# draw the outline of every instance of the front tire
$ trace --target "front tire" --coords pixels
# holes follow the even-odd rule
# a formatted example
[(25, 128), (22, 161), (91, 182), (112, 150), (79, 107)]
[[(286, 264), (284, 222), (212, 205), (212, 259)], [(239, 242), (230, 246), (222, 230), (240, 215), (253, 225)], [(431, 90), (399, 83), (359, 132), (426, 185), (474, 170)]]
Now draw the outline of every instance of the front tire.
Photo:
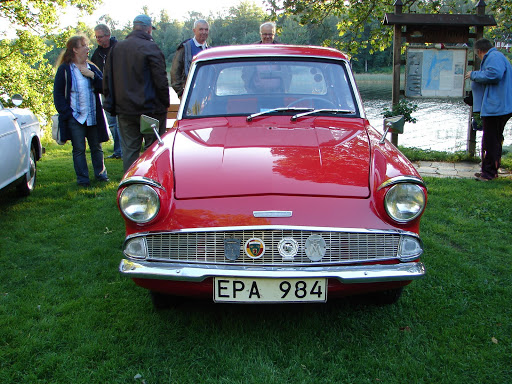
[(400, 298), (403, 291), (403, 287), (399, 287), (399, 288), (378, 292), (373, 293), (369, 294), (370, 300), (375, 304), (381, 306), (395, 304)]
[(160, 310), (169, 309), (183, 302), (183, 298), (166, 294), (159, 292), (154, 291), (150, 291), (150, 294), (153, 305), (156, 310)]
[(31, 145), (30, 156), (30, 160), (29, 169), (27, 173), (23, 177), (21, 183), (17, 187), (17, 191), (19, 196), (27, 196), (35, 189), (36, 181), (36, 175), (37, 171), (36, 162), (37, 157), (36, 156), (36, 152), (35, 148)]

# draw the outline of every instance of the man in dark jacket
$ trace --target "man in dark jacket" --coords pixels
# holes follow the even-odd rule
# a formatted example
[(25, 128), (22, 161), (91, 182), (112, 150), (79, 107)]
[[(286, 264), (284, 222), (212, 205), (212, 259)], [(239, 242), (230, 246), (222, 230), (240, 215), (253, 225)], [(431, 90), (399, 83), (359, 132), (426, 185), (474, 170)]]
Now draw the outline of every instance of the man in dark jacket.
[(140, 116), (144, 114), (159, 120), (159, 132), (162, 136), (166, 131), (167, 110), (170, 104), (169, 95), (169, 86), (166, 71), (165, 57), (151, 36), (153, 28), (149, 15), (139, 15), (134, 19), (132, 32), (123, 40), (118, 42), (108, 55), (105, 66), (103, 82), (105, 99), (104, 109), (114, 115), (118, 116), (119, 127), (122, 140), (123, 164), (125, 173), (139, 156), (142, 142), (144, 140), (144, 151), (156, 140), (155, 134), (141, 135), (140, 130)]
[[(91, 58), (91, 61), (103, 72), (106, 59), (112, 47), (116, 46), (117, 39), (111, 35), (110, 29), (104, 24), (98, 24), (94, 29), (95, 35), (98, 45)], [(107, 158), (122, 159), (122, 152), (117, 118), (108, 112), (106, 112), (107, 121), (114, 141), (114, 150), (112, 155)]]
[(117, 39), (111, 35), (110, 30), (107, 25), (103, 24), (98, 24), (94, 29), (95, 35), (98, 45), (97, 49), (93, 53), (91, 60), (103, 73), (106, 59), (112, 47), (114, 47), (117, 43)]

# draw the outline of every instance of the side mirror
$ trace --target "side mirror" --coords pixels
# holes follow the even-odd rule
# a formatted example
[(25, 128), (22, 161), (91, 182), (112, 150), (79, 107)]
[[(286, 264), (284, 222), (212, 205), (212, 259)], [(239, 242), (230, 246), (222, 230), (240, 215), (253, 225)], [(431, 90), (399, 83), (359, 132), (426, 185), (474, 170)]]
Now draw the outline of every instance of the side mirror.
[(155, 134), (158, 140), (159, 145), (163, 145), (163, 142), (159, 134), (159, 122), (157, 119), (150, 117), (146, 115), (141, 115), (140, 122), (140, 130), (141, 134)]
[(379, 143), (382, 144), (384, 143), (387, 133), (389, 132), (401, 134), (403, 133), (404, 129), (405, 120), (404, 115), (399, 115), (390, 117), (384, 119), (384, 131), (383, 136), (380, 141)]
[(12, 103), (17, 107), (20, 106), (23, 100), (23, 97), (19, 94), (13, 94), (11, 98)]

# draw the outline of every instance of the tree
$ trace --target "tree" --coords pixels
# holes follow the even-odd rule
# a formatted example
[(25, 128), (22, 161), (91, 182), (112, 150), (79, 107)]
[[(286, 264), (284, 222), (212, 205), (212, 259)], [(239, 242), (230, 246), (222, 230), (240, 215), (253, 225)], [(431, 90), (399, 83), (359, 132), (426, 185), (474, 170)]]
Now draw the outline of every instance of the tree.
[(166, 11), (161, 11), (160, 20), (156, 22), (157, 29), (152, 33), (155, 41), (159, 46), (164, 54), (167, 66), (169, 69), (172, 62), (172, 59), (177, 49), (178, 45), (182, 40), (181, 38), (183, 27), (183, 23), (179, 22), (176, 20), (171, 20)]
[[(91, 13), (100, 0), (58, 0), (54, 1), (32, 0), (18, 1), (0, 0), (0, 18), (8, 20), (11, 28), (15, 30), (15, 37), (1, 39), (0, 46), (0, 93), (4, 97), (18, 93), (22, 95), (24, 99), (23, 106), (29, 108), (41, 118), (47, 121), (54, 111), (52, 94), (54, 73), (54, 68), (45, 55), (52, 50), (52, 45), (46, 45), (46, 41), (56, 39), (51, 34), (57, 27), (59, 14), (65, 7), (72, 7), (82, 12)], [(71, 31), (60, 35), (56, 45), (62, 48)], [(0, 31), (5, 37), (8, 31)]]
[(44, 55), (47, 49), (43, 40), (27, 31), (18, 30), (17, 39), (12, 41), (4, 40), (0, 41), (0, 76), (2, 79), (0, 86), (0, 94), (11, 96), (17, 93), (22, 95), (24, 99), (23, 106), (31, 108), (33, 112), (41, 116), (51, 116), (52, 111), (48, 107), (48, 95), (52, 95), (52, 90), (51, 85), (48, 79), (53, 77), (53, 69), (47, 64), (45, 64)]
[(260, 40), (259, 29), (260, 24), (265, 20), (266, 15), (261, 8), (252, 3), (243, 0), (238, 6), (230, 8), (226, 16), (219, 15), (211, 24), (211, 31), (210, 35), (211, 41), (213, 46), (241, 44), (250, 44)]
[(25, 28), (31, 30), (37, 34), (47, 33), (55, 29), (58, 19), (62, 10), (67, 7), (73, 7), (82, 12), (92, 13), (101, 0), (56, 0), (52, 1), (44, 0), (28, 0), (22, 1), (0, 0), (0, 18), (5, 18), (13, 25), (17, 27), (16, 29), (21, 29)]
[[(275, 16), (283, 14), (299, 16), (301, 24), (320, 24), (329, 16), (335, 16), (339, 18), (338, 31), (340, 36), (350, 35), (351, 39), (341, 40), (336, 44), (340, 49), (353, 55), (357, 54), (360, 49), (368, 47), (370, 54), (377, 51), (381, 51), (391, 45), (393, 29), (381, 23), (385, 14), (394, 12), (394, 0), (374, 0), (370, 1), (350, 0), (267, 0)], [(466, 0), (402, 0), (403, 6), (403, 12), (430, 13), (476, 13), (476, 1)], [(486, 13), (494, 15), (499, 28), (487, 30), (490, 38), (499, 31), (509, 31), (512, 26), (512, 0), (487, 0)], [(367, 25), (373, 25), (367, 39), (361, 39)]]
[(311, 32), (307, 26), (301, 26), (294, 18), (288, 17), (283, 17), (279, 22), (280, 27), (278, 35), (276, 36), (276, 40), (281, 43), (286, 44), (303, 44), (307, 45), (310, 44), (314, 44), (311, 40)]

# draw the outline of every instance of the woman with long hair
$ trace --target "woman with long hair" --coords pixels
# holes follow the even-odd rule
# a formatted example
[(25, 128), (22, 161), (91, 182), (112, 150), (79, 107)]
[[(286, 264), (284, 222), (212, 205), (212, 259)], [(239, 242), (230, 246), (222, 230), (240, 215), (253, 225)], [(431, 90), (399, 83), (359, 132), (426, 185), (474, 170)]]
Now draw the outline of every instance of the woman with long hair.
[(102, 91), (102, 73), (93, 63), (88, 60), (89, 48), (89, 40), (83, 36), (73, 36), (66, 42), (66, 49), (62, 52), (57, 61), (57, 70), (54, 82), (54, 103), (59, 116), (59, 127), (62, 141), (71, 140), (73, 148), (73, 160), (78, 186), (90, 186), (89, 174), (86, 157), (86, 138), (90, 149), (95, 178), (99, 181), (109, 181), (104, 163), (104, 158), (101, 143), (109, 140), (106, 124), (99, 95)]

